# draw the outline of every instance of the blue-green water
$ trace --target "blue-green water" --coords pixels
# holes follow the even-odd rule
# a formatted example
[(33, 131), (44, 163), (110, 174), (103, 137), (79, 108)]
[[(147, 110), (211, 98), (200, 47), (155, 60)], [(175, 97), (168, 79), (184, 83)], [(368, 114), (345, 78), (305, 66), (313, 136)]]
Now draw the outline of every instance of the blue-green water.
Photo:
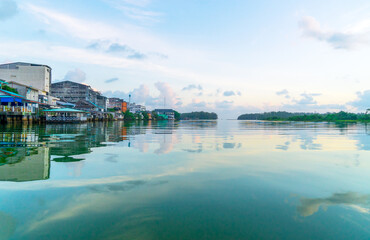
[(0, 126), (0, 239), (213, 239), (370, 239), (370, 127), (362, 124), (340, 125), (329, 123), (299, 123), (236, 121), (183, 121), (171, 122), (126, 124), (122, 122), (69, 125), (25, 126)]

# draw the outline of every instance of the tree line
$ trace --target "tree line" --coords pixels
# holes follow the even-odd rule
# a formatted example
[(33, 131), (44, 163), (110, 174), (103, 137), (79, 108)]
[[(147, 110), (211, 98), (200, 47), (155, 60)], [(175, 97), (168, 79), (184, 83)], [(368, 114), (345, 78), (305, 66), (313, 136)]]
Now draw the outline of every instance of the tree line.
[(352, 113), (341, 111), (337, 113), (325, 113), (321, 114), (317, 113), (293, 113), (282, 111), (279, 112), (267, 112), (263, 113), (245, 114), (239, 116), (237, 120), (263, 120), (280, 121), (278, 120), (285, 121), (323, 121), (327, 122), (344, 121), (351, 121), (355, 122), (359, 121), (364, 122), (370, 122), (370, 114), (360, 113)]
[(183, 113), (180, 115), (180, 119), (183, 120), (214, 120), (218, 119), (218, 117), (216, 113), (212, 112), (211, 113), (209, 112), (200, 111), (200, 112)]

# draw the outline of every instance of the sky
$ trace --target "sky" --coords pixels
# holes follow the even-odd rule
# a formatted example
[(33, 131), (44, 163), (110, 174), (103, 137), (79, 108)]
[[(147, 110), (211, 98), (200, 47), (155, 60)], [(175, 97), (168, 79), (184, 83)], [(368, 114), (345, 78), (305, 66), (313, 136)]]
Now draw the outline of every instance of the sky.
[(180, 112), (199, 111), (214, 111), (223, 119), (232, 119), (243, 113), (274, 111), (314, 112), (344, 111), (361, 112), (370, 107), (370, 2), (363, 0), (344, 1), (340, 0), (282, 1), (264, 0), (258, 1), (236, 0), (188, 0), (184, 1), (162, 0), (68, 0), (58, 1), (36, 0), (0, 0), (0, 64), (19, 61), (50, 65), (52, 69), (52, 82), (69, 80), (86, 83), (109, 97), (120, 97), (127, 100), (130, 93), (132, 102), (146, 105), (148, 109), (161, 108), (174, 108)]

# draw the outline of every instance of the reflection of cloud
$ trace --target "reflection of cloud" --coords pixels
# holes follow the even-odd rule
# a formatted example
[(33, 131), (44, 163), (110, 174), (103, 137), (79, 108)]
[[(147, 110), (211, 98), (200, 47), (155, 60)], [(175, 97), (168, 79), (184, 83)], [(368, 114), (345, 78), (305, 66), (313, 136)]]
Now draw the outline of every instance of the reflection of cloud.
[(163, 134), (159, 141), (160, 145), (160, 147), (153, 153), (160, 154), (166, 154), (171, 152), (172, 151), (175, 144), (178, 143), (179, 139), (178, 141), (177, 135), (173, 134)]
[(301, 198), (300, 200), (301, 204), (297, 208), (298, 213), (304, 217), (312, 215), (318, 211), (321, 206), (326, 207), (334, 205), (345, 205), (350, 207), (361, 213), (370, 213), (370, 195), (364, 195), (357, 193), (351, 192), (346, 193), (336, 193), (331, 196), (327, 198)]
[(117, 162), (117, 159), (119, 155), (117, 154), (109, 153), (105, 153), (106, 156), (107, 154), (107, 158), (105, 158), (105, 161), (115, 163)]
[(223, 143), (223, 148), (226, 149), (231, 149), (235, 148), (236, 144), (237, 143)]
[[(25, 234), (32, 234), (37, 236), (39, 233), (52, 232), (54, 227), (67, 222), (75, 221), (79, 222), (80, 219), (84, 219), (84, 223), (91, 221), (90, 223), (98, 224), (97, 222), (103, 218), (91, 218), (91, 216), (98, 216), (101, 214), (108, 214), (112, 220), (114, 219), (115, 224), (122, 224), (131, 223), (133, 219), (128, 220), (126, 216), (129, 217), (133, 212), (130, 212), (131, 200), (125, 195), (127, 191), (145, 185), (149, 187), (157, 186), (167, 184), (169, 181), (158, 181), (150, 182), (142, 180), (134, 180), (116, 184), (110, 184), (91, 187), (89, 188), (90, 192), (74, 195), (68, 197), (63, 197), (48, 203), (45, 207), (48, 211), (41, 211), (32, 219), (31, 219), (22, 232)], [(107, 228), (114, 233), (118, 232), (122, 232), (122, 228), (117, 228), (113, 230), (111, 227), (112, 222), (109, 222)], [(134, 201), (135, 205), (139, 201), (147, 201), (152, 195)], [(146, 220), (140, 216), (133, 213), (135, 216), (138, 221)], [(107, 222), (101, 222), (100, 224), (107, 224)], [(68, 228), (70, 224), (65, 227)], [(108, 234), (111, 236), (112, 232)], [(97, 239), (103, 239), (98, 237)], [(117, 213), (119, 213), (117, 218)], [(125, 217), (121, 216), (126, 215)]]
[(300, 141), (301, 139), (301, 144), (300, 146), (302, 150), (322, 150), (322, 144), (314, 143), (314, 140), (316, 140), (316, 137), (314, 137), (310, 136), (305, 133), (301, 133), (299, 137)]
[(79, 161), (77, 162), (69, 162), (63, 163), (68, 167), (66, 168), (72, 169), (73, 172), (71, 173), (70, 174), (75, 177), (81, 176), (81, 171), (84, 165), (84, 162), (83, 161)]
[(278, 149), (286, 151), (289, 149), (290, 142), (288, 141), (283, 144), (285, 145), (278, 145), (277, 144), (276, 149)]

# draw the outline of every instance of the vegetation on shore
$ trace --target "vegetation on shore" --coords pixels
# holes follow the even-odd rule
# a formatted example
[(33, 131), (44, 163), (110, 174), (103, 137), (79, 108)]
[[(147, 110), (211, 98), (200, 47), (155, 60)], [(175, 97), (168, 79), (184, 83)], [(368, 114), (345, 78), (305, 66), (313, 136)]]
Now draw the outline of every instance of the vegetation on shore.
[(180, 117), (181, 120), (214, 120), (218, 119), (218, 118), (217, 114), (212, 112), (212, 113), (201, 111), (200, 112), (182, 113)]
[[(149, 113), (147, 112), (133, 113), (128, 110), (124, 112), (122, 112), (124, 120), (127, 121), (143, 120), (145, 121), (152, 120), (156, 121), (157, 120), (167, 120), (161, 116), (156, 114), (153, 110), (153, 112), (150, 112), (151, 118), (149, 117)], [(174, 114), (175, 120), (180, 120), (180, 113), (179, 113), (176, 111), (174, 111)], [(118, 110), (114, 109), (108, 109), (108, 112), (115, 112)]]
[(326, 113), (322, 114), (316, 113), (300, 113), (278, 112), (271, 112), (251, 114), (244, 114), (238, 117), (238, 120), (259, 120), (282, 121), (299, 121), (322, 122), (370, 122), (370, 114), (360, 113), (351, 113), (342, 111), (337, 113)]

